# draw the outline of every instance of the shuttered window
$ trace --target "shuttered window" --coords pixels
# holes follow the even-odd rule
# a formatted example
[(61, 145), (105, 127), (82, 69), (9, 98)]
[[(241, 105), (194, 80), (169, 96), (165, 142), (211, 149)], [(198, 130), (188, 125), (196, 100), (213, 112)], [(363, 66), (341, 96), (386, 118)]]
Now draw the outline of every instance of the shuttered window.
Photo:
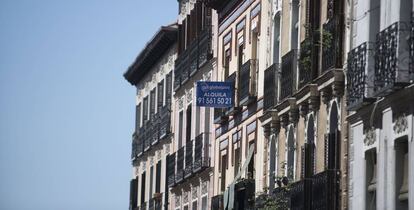
[(138, 177), (136, 178), (131, 180), (130, 183), (130, 209), (132, 209), (136, 207), (137, 207), (137, 195), (138, 185), (137, 187), (138, 181)]
[(148, 96), (144, 98), (143, 103), (143, 120), (144, 122), (148, 120)]
[(166, 102), (167, 106), (170, 106), (171, 105), (172, 89), (172, 71), (166, 75), (166, 86), (165, 90), (166, 94)]
[(138, 131), (141, 126), (141, 103), (139, 103), (136, 107), (136, 131)]
[(161, 181), (161, 159), (156, 165), (156, 186), (155, 191), (156, 193), (160, 193)]
[(158, 107), (157, 112), (159, 112), (163, 106), (164, 100), (164, 80), (162, 80), (162, 81), (158, 83), (158, 85), (157, 92), (158, 90), (157, 97), (157, 101)]
[(156, 91), (155, 87), (152, 91), (151, 89), (150, 96), (150, 117), (152, 117), (154, 115), (155, 111), (155, 97)]
[(192, 118), (192, 105), (190, 105), (192, 104), (188, 105), (186, 112), (186, 142), (192, 141), (191, 140)]
[(145, 200), (145, 192), (146, 178), (146, 174), (144, 171), (141, 176), (141, 205), (144, 204)]

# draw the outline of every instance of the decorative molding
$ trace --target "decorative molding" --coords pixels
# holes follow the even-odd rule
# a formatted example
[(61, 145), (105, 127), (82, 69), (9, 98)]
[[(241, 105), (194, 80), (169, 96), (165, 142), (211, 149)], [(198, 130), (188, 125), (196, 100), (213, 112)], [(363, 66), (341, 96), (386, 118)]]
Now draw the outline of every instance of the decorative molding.
[(158, 151), (157, 154), (157, 160), (161, 160), (162, 156), (161, 158), (162, 154), (162, 151)]
[(183, 195), (183, 204), (190, 202), (189, 201), (189, 192), (184, 192)]
[(150, 157), (150, 166), (154, 165), (154, 157)]
[(184, 105), (184, 97), (182, 97), (178, 99), (178, 108), (179, 110), (183, 109)]
[(405, 114), (402, 115), (398, 117), (397, 118), (394, 123), (393, 129), (395, 133), (399, 134), (405, 131), (408, 127), (408, 122), (406, 118)]
[(176, 194), (175, 197), (175, 205), (176, 209), (178, 206), (179, 208), (181, 204), (180, 201), (180, 196)]
[(192, 190), (192, 197), (193, 201), (195, 199), (197, 199), (198, 195), (198, 186), (194, 186)]
[(147, 162), (143, 161), (141, 167), (142, 167), (142, 171), (145, 171), (146, 169), (146, 163)]
[(202, 194), (207, 194), (208, 192), (208, 182), (206, 181), (207, 182), (202, 182), (201, 189), (201, 194), (204, 195)]
[(188, 91), (187, 90), (186, 97), (186, 103), (188, 104), (192, 102), (192, 89)]
[(370, 146), (374, 144), (376, 141), (376, 136), (375, 129), (373, 128), (368, 129), (365, 133), (364, 143), (366, 146)]

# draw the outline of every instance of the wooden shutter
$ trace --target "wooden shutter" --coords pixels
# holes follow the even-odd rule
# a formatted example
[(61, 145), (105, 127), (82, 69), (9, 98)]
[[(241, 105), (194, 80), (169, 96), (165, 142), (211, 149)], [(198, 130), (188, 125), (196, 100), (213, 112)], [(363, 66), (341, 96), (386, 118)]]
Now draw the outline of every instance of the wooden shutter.
[(166, 79), (166, 89), (165, 87), (166, 95), (166, 105), (169, 107), (171, 105), (172, 89), (172, 72), (171, 72), (167, 74)]
[(155, 191), (156, 193), (160, 193), (161, 183), (160, 184), (161, 178), (161, 159), (156, 165), (156, 186)]
[(306, 175), (305, 171), (306, 165), (307, 164), (305, 156), (306, 154), (305, 155), (306, 151), (306, 142), (305, 145), (301, 146), (301, 176), (300, 174), (301, 179), (305, 178), (306, 177), (305, 173)]
[(137, 208), (137, 190), (138, 178), (137, 178), (130, 180), (130, 208), (131, 210), (135, 208), (136, 206)]
[(164, 80), (163, 80), (158, 83), (158, 90), (157, 88), (158, 93), (157, 97), (158, 111), (159, 112), (163, 106), (164, 100)]
[(136, 126), (135, 130), (138, 131), (141, 126), (140, 127), (141, 123), (140, 125), (141, 121), (141, 103), (139, 103), (136, 107)]
[(156, 88), (153, 88), (153, 90), (151, 90), (150, 95), (150, 117), (152, 117), (154, 115), (155, 111), (155, 100)]
[(146, 174), (144, 171), (141, 176), (141, 206), (145, 201), (145, 192), (146, 178)]

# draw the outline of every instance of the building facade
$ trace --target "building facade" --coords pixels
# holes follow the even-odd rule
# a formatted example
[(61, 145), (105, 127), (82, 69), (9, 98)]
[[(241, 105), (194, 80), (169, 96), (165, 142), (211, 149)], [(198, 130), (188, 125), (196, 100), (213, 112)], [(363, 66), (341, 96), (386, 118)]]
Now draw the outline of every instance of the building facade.
[(349, 209), (396, 209), (401, 210), (414, 208), (414, 196), (413, 190), (414, 176), (413, 110), (414, 93), (413, 78), (414, 80), (413, 61), (414, 44), (413, 4), (413, 0), (381, 0), (359, 1), (353, 0), (352, 5), (352, 17), (351, 50), (348, 55), (347, 81), (349, 118), (349, 146), (350, 150), (349, 163), (350, 172), (349, 181)]
[(133, 168), (133, 177), (130, 184), (130, 202), (129, 207), (131, 210), (144, 209), (156, 209), (154, 210), (168, 209), (168, 191), (167, 180), (167, 156), (172, 148), (172, 116), (171, 111), (174, 105), (172, 102), (173, 98), (174, 64), (177, 54), (177, 34), (178, 28), (177, 24), (162, 27), (153, 37), (126, 72), (123, 76), (137, 89), (136, 100), (136, 126), (132, 141), (132, 150), (131, 157)]
[[(132, 143), (133, 177), (131, 183), (130, 209), (170, 209), (175, 210), (240, 209), (413, 209), (414, 157), (413, 151), (414, 113), (414, 0), (178, 0), (179, 13), (176, 24), (161, 28), (123, 76), (137, 88), (136, 125)], [(226, 81), (234, 84), (234, 106), (225, 108), (196, 107), (196, 90), (198, 81)]]
[(197, 81), (211, 81), (215, 80), (213, 71), (216, 61), (213, 57), (213, 28), (212, 23), (215, 17), (211, 9), (205, 5), (202, 1), (193, 1), (179, 0), (178, 33), (177, 59), (175, 60), (174, 79), (174, 91), (173, 126), (174, 136), (171, 149), (171, 153), (168, 157), (168, 185), (170, 189), (169, 209), (181, 209), (185, 210), (192, 209), (200, 209), (204, 210), (211, 209), (210, 204), (212, 192), (212, 176), (214, 165), (212, 157), (213, 145), (214, 140), (212, 135), (213, 129), (212, 119), (214, 114), (209, 108), (197, 107), (195, 99)]

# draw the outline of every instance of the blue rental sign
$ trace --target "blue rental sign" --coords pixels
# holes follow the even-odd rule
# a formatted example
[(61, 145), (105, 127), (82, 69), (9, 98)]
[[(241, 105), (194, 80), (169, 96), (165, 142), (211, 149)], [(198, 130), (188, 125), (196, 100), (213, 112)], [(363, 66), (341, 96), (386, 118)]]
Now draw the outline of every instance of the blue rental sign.
[(215, 82), (200, 81), (197, 82), (196, 101), (196, 105), (199, 106), (209, 107), (222, 108), (229, 107), (233, 106), (233, 95), (234, 91), (233, 82)]

